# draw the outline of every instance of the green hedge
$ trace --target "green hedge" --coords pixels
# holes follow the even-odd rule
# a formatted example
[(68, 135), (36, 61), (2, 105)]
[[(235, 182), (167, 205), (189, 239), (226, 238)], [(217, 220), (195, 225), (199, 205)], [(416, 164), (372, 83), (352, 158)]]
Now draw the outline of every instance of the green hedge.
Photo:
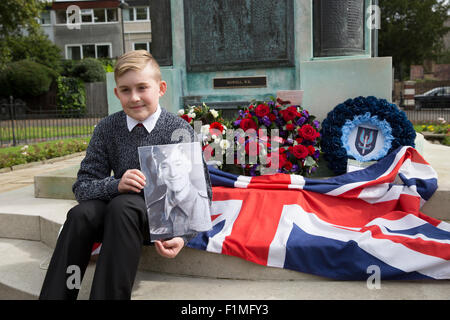
[(57, 78), (57, 86), (58, 90), (57, 97), (58, 108), (65, 113), (69, 113), (71, 114), (75, 113), (80, 115), (85, 113), (86, 109), (86, 93), (84, 83), (82, 80), (76, 78), (66, 77), (61, 76)]
[(105, 81), (106, 77), (105, 74), (105, 70), (101, 62), (93, 58), (85, 58), (87, 59), (80, 60), (74, 63), (70, 69), (70, 73), (72, 77), (76, 77), (81, 79), (85, 82), (96, 82)]
[(22, 61), (13, 62), (7, 65), (5, 69), (0, 75), (0, 96), (6, 97), (11, 95), (15, 97), (21, 97), (38, 96), (48, 91), (53, 80), (56, 76), (55, 72), (46, 66), (30, 60), (20, 60)]

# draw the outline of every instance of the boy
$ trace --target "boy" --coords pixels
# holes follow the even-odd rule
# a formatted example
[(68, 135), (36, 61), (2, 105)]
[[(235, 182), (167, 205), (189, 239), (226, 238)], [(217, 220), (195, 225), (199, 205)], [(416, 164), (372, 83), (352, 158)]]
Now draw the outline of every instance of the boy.
[[(101, 120), (94, 130), (85, 158), (81, 163), (76, 182), (73, 186), (73, 191), (79, 204), (70, 210), (60, 234), (41, 290), (40, 299), (76, 299), (79, 291), (66, 283), (74, 267), (80, 270), (82, 279), (90, 258), (92, 247), (95, 242), (103, 242), (98, 258), (90, 295), (90, 299), (130, 299), (133, 285), (143, 244), (150, 245), (147, 213), (143, 192), (145, 177), (140, 170), (138, 152), (138, 146), (167, 144), (194, 141), (195, 137), (193, 130), (187, 122), (161, 108), (158, 100), (166, 93), (167, 85), (161, 78), (159, 66), (152, 56), (144, 49), (125, 53), (118, 59), (115, 69), (116, 87), (113, 91), (121, 103), (123, 110)], [(173, 259), (190, 239), (186, 237), (175, 237), (168, 240), (155, 242), (155, 248), (160, 255)], [(192, 141), (173, 140), (172, 135), (176, 129), (184, 129)], [(212, 196), (209, 176), (205, 163), (204, 165), (209, 201)]]

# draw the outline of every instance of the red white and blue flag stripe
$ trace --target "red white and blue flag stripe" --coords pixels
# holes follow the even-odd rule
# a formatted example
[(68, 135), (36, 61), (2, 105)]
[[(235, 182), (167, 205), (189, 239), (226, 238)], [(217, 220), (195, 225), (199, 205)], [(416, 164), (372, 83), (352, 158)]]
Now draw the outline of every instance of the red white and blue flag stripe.
[(369, 266), (379, 266), (381, 279), (450, 279), (450, 224), (425, 215), (419, 210), (437, 189), (437, 174), (413, 147), (401, 147), (369, 168), (326, 179), (311, 179), (293, 175), (281, 174), (253, 177), (239, 176), (212, 169), (210, 173), (213, 185), (213, 201), (211, 213), (213, 227), (210, 231), (201, 233), (189, 242), (188, 247), (239, 257), (258, 264), (295, 270), (335, 279), (352, 280), (367, 280)]

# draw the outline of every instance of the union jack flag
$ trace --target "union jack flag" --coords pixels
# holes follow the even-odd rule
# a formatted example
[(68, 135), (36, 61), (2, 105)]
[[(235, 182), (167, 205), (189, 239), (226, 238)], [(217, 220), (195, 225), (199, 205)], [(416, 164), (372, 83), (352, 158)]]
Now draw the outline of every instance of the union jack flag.
[(368, 168), (327, 179), (312, 179), (294, 175), (281, 174), (253, 177), (239, 176), (212, 169), (210, 173), (213, 186), (213, 201), (211, 213), (213, 227), (210, 231), (201, 233), (189, 242), (189, 247), (237, 257), (262, 265), (284, 268), (340, 280), (367, 280), (368, 268), (374, 265), (379, 267), (381, 279), (450, 279), (450, 224), (425, 215), (419, 210), (437, 189), (437, 173), (413, 147), (401, 147)]

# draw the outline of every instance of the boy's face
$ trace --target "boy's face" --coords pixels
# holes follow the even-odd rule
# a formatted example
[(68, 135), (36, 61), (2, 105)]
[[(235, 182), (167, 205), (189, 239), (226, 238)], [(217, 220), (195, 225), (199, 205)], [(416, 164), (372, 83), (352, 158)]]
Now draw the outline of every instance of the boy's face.
[(168, 189), (174, 192), (178, 192), (185, 188), (188, 184), (190, 180), (189, 175), (192, 168), (191, 165), (190, 160), (185, 157), (176, 147), (166, 159), (162, 161), (159, 168), (162, 180), (166, 185)]
[(159, 103), (159, 98), (165, 94), (167, 87), (166, 82), (155, 80), (151, 66), (147, 65), (144, 69), (139, 71), (129, 70), (117, 79), (114, 91), (115, 94), (120, 101), (124, 112), (129, 116), (139, 121), (143, 121), (155, 112)]

